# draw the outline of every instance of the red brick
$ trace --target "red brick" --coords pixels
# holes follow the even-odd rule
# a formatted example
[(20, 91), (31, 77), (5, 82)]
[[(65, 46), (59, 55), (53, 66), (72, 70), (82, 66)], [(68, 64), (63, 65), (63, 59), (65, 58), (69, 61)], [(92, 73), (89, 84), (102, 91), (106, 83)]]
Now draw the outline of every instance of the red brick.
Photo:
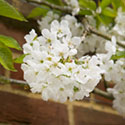
[(0, 75), (4, 75), (4, 69), (0, 63)]
[[(18, 30), (11, 28), (7, 27), (5, 24), (1, 23), (0, 24), (0, 29), (3, 29), (1, 30), (0, 30), (0, 34), (13, 37), (13, 38), (17, 40), (21, 46), (22, 46), (22, 45), (25, 41), (24, 42), (24, 37), (25, 33), (24, 33), (19, 30)], [(9, 23), (9, 22), (8, 21), (8, 23)]]
[(85, 108), (76, 106), (74, 108), (74, 115), (75, 125), (125, 125), (125, 119), (124, 119), (121, 117), (117, 115), (112, 114), (99, 111), (93, 110), (95, 109), (87, 108), (89, 109)]
[(18, 72), (11, 72), (10, 77), (14, 79), (20, 80), (24, 80), (23, 77), (23, 71), (21, 69), (21, 65), (20, 64), (16, 64), (14, 65), (17, 71)]
[(66, 105), (56, 103), (52, 102), (45, 102), (40, 99), (35, 99), (22, 96), (9, 93), (5, 92), (0, 92), (0, 122), (7, 123), (9, 123), (13, 125), (69, 125), (68, 120), (67, 109)]

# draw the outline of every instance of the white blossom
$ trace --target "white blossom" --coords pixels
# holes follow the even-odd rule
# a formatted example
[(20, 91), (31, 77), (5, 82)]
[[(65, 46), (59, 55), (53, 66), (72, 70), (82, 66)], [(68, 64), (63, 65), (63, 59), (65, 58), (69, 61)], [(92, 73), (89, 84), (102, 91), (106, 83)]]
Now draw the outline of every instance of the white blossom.
[(125, 116), (125, 81), (122, 81), (124, 82), (115, 85), (114, 88), (108, 88), (108, 91), (113, 94), (114, 98), (113, 103), (113, 107), (123, 116)]
[(64, 37), (62, 36), (69, 35), (70, 34), (70, 30), (68, 25), (68, 21), (64, 20), (63, 19), (60, 23), (56, 20), (54, 20), (51, 24), (51, 32), (52, 32), (56, 33), (58, 37)]
[(125, 32), (125, 20), (124, 22), (125, 18), (125, 12), (122, 12), (122, 8), (119, 8), (118, 11), (117, 16), (115, 20), (116, 23), (114, 27), (113, 26), (113, 31), (122, 36), (124, 36)]
[(83, 24), (82, 24), (79, 22), (77, 20), (74, 16), (68, 15), (64, 15), (66, 16), (62, 17), (62, 19), (67, 20), (69, 24), (70, 29), (72, 33), (72, 36), (82, 36), (84, 29)]
[(72, 12), (73, 15), (75, 15), (79, 12), (80, 8), (79, 5), (78, 0), (65, 0), (65, 1), (67, 4), (68, 5), (72, 8), (73, 11)]

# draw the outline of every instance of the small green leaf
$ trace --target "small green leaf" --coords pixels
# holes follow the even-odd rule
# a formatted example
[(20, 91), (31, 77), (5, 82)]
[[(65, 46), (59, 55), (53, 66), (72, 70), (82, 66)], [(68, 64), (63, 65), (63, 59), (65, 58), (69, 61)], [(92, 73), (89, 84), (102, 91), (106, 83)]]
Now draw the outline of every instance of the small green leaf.
[(100, 25), (101, 21), (99, 20), (98, 16), (95, 16), (96, 24), (96, 28), (98, 29)]
[(125, 51), (117, 51), (116, 54), (111, 57), (112, 60), (120, 59), (121, 58), (125, 58)]
[(122, 10), (125, 11), (125, 0), (121, 0)]
[(113, 22), (113, 18), (103, 15), (96, 15), (97, 19), (102, 23), (106, 25), (108, 25)]
[(111, 4), (111, 0), (102, 0), (101, 4), (100, 2), (100, 7), (103, 9), (106, 7), (110, 4)]
[(80, 10), (79, 14), (82, 15), (92, 15), (92, 12), (89, 10)]
[(22, 14), (18, 12), (15, 8), (4, 0), (0, 0), (0, 15), (3, 16), (7, 17), (21, 21), (27, 21)]
[(112, 5), (114, 10), (117, 10), (121, 5), (121, 0), (112, 0)]
[(92, 10), (96, 10), (96, 3), (92, 0), (79, 0), (79, 3), (81, 7), (88, 8)]
[(102, 12), (103, 15), (110, 17), (116, 17), (117, 16), (117, 12), (111, 8), (110, 7), (106, 7)]
[(18, 49), (16, 50), (21, 50), (21, 48), (17, 41), (14, 39), (10, 37), (2, 35), (0, 35), (0, 42), (1, 42), (8, 47)]
[(26, 55), (24, 54), (15, 59), (14, 60), (15, 63), (19, 63), (19, 64), (23, 63), (23, 60)]
[(13, 71), (17, 71), (16, 70), (14, 67), (12, 57), (12, 53), (8, 47), (7, 47), (2, 43), (0, 43), (0, 62), (5, 69)]
[(44, 17), (48, 11), (48, 10), (47, 6), (46, 9), (44, 6), (40, 6), (35, 8), (34, 8), (28, 16), (28, 18), (32, 18), (43, 15)]

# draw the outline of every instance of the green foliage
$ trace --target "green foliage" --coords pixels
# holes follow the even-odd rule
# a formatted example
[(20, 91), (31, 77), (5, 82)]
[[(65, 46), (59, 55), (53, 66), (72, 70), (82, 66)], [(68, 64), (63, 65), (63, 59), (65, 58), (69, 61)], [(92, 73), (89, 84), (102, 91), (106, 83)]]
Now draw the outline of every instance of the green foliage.
[(16, 50), (21, 50), (21, 48), (17, 41), (14, 39), (10, 37), (2, 35), (0, 35), (0, 42), (1, 42), (8, 47), (18, 49)]
[(92, 0), (79, 0), (79, 3), (81, 7), (87, 8), (91, 10), (96, 10), (96, 3)]
[(102, 0), (101, 4), (100, 2), (100, 7), (103, 9), (109, 5), (109, 3), (110, 5), (112, 0)]
[(125, 51), (117, 51), (116, 54), (111, 57), (111, 59), (116, 60), (121, 58), (125, 58)]
[(19, 64), (23, 63), (23, 60), (26, 55), (24, 54), (15, 59), (14, 60), (15, 63), (19, 63)]
[(2, 35), (0, 35), (0, 65), (1, 63), (3, 67), (8, 70), (15, 71), (16, 71), (14, 67), (12, 56), (12, 52), (11, 51), (8, 47), (13, 48), (19, 50), (21, 50), (21, 48), (17, 41), (14, 39), (10, 37)]
[(8, 70), (15, 71), (16, 71), (14, 67), (12, 57), (12, 53), (9, 48), (2, 43), (0, 43), (0, 65), (1, 63), (3, 67)]
[(0, 15), (3, 16), (7, 17), (21, 21), (27, 21), (22, 14), (18, 12), (15, 8), (4, 0), (0, 0)]
[(117, 10), (121, 5), (121, 0), (112, 0), (112, 5), (114, 10)]
[(48, 11), (48, 8), (43, 6), (39, 6), (39, 7), (34, 8), (28, 16), (28, 18), (32, 18), (37, 17), (43, 15), (41, 16), (45, 16)]
[(125, 11), (125, 0), (121, 0), (121, 3), (123, 11)]
[(99, 23), (103, 23), (105, 25), (109, 25), (112, 21), (113, 23), (113, 18), (107, 16), (100, 14), (102, 15), (97, 15), (96, 17), (99, 22)]
[(80, 10), (79, 15), (92, 15), (92, 12), (89, 10)]
[(101, 7), (101, 11), (102, 10), (100, 14), (96, 13), (95, 17), (97, 22), (97, 27), (102, 23), (106, 25), (109, 25), (110, 23), (114, 23), (114, 19), (117, 15), (117, 10), (113, 8), (110, 7), (112, 3), (113, 4), (115, 5), (114, 2), (116, 0), (103, 0), (99, 3), (99, 7)]
[(116, 11), (109, 7), (106, 7), (102, 12), (102, 14), (109, 17), (114, 17), (112, 18), (116, 17), (117, 13)]

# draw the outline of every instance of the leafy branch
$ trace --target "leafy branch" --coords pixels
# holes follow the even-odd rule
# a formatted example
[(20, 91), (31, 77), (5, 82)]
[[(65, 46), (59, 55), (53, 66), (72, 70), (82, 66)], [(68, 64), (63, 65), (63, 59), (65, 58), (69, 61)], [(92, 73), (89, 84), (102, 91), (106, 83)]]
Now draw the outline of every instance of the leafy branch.
[[(40, 2), (32, 0), (25, 0), (29, 3), (33, 3), (37, 5), (37, 6), (41, 5), (45, 5), (51, 8), (51, 9), (55, 9), (63, 12), (71, 14), (72, 13), (72, 9), (70, 7), (66, 6), (62, 6), (50, 3), (44, 0)], [(101, 37), (107, 40), (110, 40), (111, 42), (111, 36), (109, 36), (103, 33), (99, 32), (91, 26), (89, 24), (86, 20), (87, 20), (83, 15), (83, 19), (82, 23), (84, 24), (86, 32), (85, 30), (83, 34), (84, 38), (88, 33), (91, 33)], [(125, 44), (121, 43), (122, 42), (117, 41), (117, 44), (122, 47), (125, 48)], [(76, 15), (76, 16), (81, 18), (81, 15)]]

